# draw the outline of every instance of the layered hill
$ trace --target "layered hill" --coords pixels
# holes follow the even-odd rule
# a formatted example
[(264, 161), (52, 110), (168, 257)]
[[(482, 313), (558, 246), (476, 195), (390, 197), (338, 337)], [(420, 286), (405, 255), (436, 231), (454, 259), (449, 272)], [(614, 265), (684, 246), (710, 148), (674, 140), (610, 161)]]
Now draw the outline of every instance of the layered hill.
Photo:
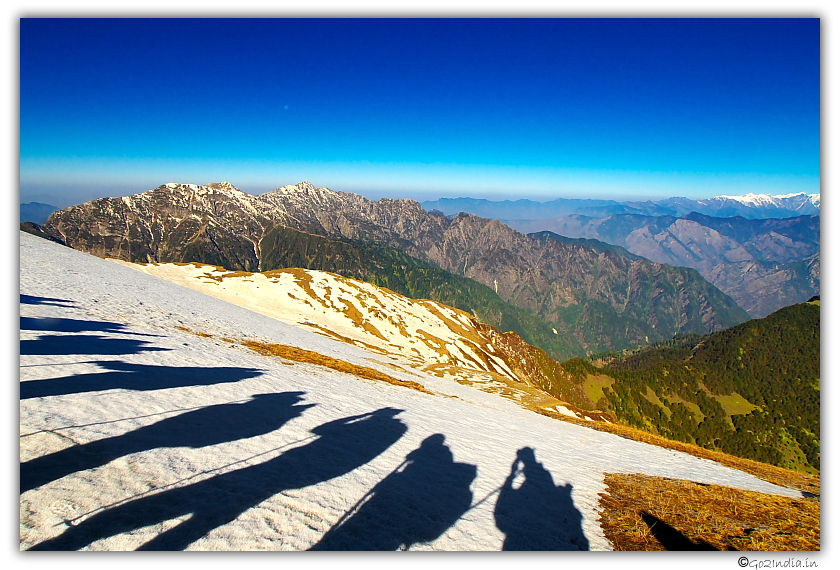
[(53, 212), (60, 209), (52, 205), (35, 202), (28, 203), (20, 203), (20, 222), (31, 222), (37, 224), (43, 224)]
[(563, 364), (587, 386), (593, 403), (597, 400), (601, 409), (611, 411), (623, 423), (674, 439), (784, 467), (806, 471), (820, 470), (820, 306), (818, 300), (784, 308), (762, 319), (756, 319), (711, 335), (682, 337), (627, 354), (603, 355), (608, 365), (599, 367), (578, 358)]
[(600, 240), (623, 247), (636, 254), (656, 262), (696, 268), (704, 277), (735, 300), (755, 318), (763, 317), (785, 306), (805, 301), (820, 292), (820, 215), (802, 216), (792, 218), (752, 220), (741, 217), (721, 218), (692, 213), (682, 217), (664, 216), (616, 215), (604, 218), (575, 215), (535, 221), (514, 221), (509, 224), (521, 232), (551, 231), (568, 237)]
[[(417, 201), (383, 199), (375, 202), (354, 194), (336, 192), (304, 182), (257, 196), (247, 195), (226, 182), (204, 186), (169, 184), (135, 196), (97, 200), (54, 213), (44, 225), (44, 231), (62, 239), (69, 246), (102, 256), (137, 262), (201, 262), (234, 270), (255, 271), (297, 266), (305, 258), (310, 269), (330, 269), (343, 274), (365, 277), (368, 264), (379, 265), (389, 274), (404, 274), (406, 265), (395, 252), (401, 252), (428, 265), (491, 287), (502, 300), (523, 309), (549, 324), (564, 347), (565, 355), (632, 346), (671, 337), (675, 334), (721, 330), (750, 318), (734, 301), (702, 278), (695, 270), (650, 262), (624, 251), (553, 239), (532, 239), (497, 221), (466, 214), (451, 218), (426, 212)], [(372, 247), (381, 248), (373, 258), (353, 252), (372, 252)], [(333, 254), (319, 255), (322, 248), (333, 250)], [(313, 241), (299, 234), (317, 236)]]

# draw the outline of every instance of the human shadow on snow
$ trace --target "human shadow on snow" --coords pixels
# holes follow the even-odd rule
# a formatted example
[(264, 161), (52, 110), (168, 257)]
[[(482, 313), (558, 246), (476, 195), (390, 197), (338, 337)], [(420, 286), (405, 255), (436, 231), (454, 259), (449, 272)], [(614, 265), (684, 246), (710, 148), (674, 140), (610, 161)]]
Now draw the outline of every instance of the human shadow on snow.
[(260, 369), (233, 367), (181, 367), (127, 363), (119, 361), (97, 361), (92, 363), (109, 371), (107, 372), (80, 374), (57, 378), (25, 381), (20, 383), (20, 400), (43, 397), (119, 389), (138, 391), (149, 391), (190, 386), (207, 386), (235, 382), (259, 376), (263, 373)]
[[(34, 339), (20, 340), (20, 355), (121, 355), (155, 351), (166, 351), (171, 349), (152, 346), (148, 341), (131, 339), (104, 337), (100, 335), (70, 334), (43, 334)], [(134, 336), (157, 336), (148, 334), (132, 332), (126, 325), (113, 322), (84, 320), (68, 318), (38, 318), (21, 316), (20, 321), (20, 330), (57, 332), (62, 333), (74, 333), (89, 332), (130, 334)]]
[(44, 331), (73, 333), (82, 332), (102, 332), (130, 334), (138, 336), (158, 336), (148, 334), (133, 332), (126, 325), (119, 323), (104, 321), (96, 321), (67, 318), (33, 317), (20, 317), (20, 330)]
[(396, 416), (403, 410), (383, 408), (372, 412), (331, 421), (312, 430), (315, 440), (262, 463), (214, 476), (199, 482), (139, 498), (105, 510), (65, 530), (63, 534), (33, 546), (30, 550), (77, 550), (97, 540), (189, 515), (188, 519), (165, 531), (141, 546), (138, 550), (182, 550), (214, 529), (230, 522), (249, 509), (285, 490), (302, 488), (335, 478), (350, 472), (375, 458), (403, 436), (407, 428)]
[(35, 296), (24, 294), (20, 294), (20, 304), (68, 307), (72, 307), (75, 303), (71, 301), (63, 299), (44, 297)]
[(385, 551), (406, 550), (414, 544), (433, 541), (454, 524), (470, 507), (473, 497), (470, 486), (476, 475), (476, 465), (454, 462), (450, 449), (444, 443), (444, 434), (434, 434), (425, 439), (419, 448), (409, 453), (403, 463), (374, 487), (335, 525), (309, 550), (326, 550)]
[(20, 493), (25, 492), (75, 472), (98, 467), (123, 456), (162, 447), (182, 447), (199, 448), (262, 435), (275, 430), (313, 405), (296, 405), (301, 399), (303, 391), (254, 395), (249, 402), (212, 405), (165, 419), (125, 434), (70, 447), (57, 452), (30, 460), (20, 464)]
[(589, 542), (583, 533), (581, 513), (575, 506), (571, 496), (572, 484), (555, 486), (551, 473), (538, 462), (532, 448), (526, 447), (519, 450), (509, 475), (502, 486), (494, 511), (496, 527), (506, 534), (502, 550), (523, 551), (589, 550)]
[(97, 335), (77, 335), (40, 335), (37, 339), (20, 341), (20, 355), (116, 355), (137, 354), (141, 352), (166, 351), (171, 349), (152, 346), (146, 341), (105, 337)]

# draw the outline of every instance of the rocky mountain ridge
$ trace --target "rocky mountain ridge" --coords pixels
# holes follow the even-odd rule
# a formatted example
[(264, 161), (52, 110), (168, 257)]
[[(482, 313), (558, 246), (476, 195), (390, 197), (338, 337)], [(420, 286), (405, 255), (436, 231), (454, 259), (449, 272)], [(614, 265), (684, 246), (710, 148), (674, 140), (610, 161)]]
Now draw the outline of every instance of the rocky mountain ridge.
[(763, 317), (785, 306), (803, 302), (820, 292), (820, 215), (812, 215), (781, 219), (748, 220), (742, 217), (723, 218), (707, 216), (696, 212), (681, 217), (667, 216), (616, 215), (604, 218), (575, 215), (531, 222), (511, 222), (512, 227), (523, 232), (551, 231), (568, 237), (595, 239), (623, 247), (636, 254), (656, 262), (696, 268), (705, 278), (734, 299), (755, 318)]
[(583, 244), (532, 239), (499, 222), (463, 213), (452, 218), (427, 212), (417, 201), (384, 199), (375, 202), (357, 195), (318, 188), (306, 181), (257, 196), (242, 192), (227, 182), (202, 186), (171, 183), (132, 197), (100, 199), (54, 213), (44, 225), (45, 231), (63, 239), (67, 245), (101, 256), (139, 262), (195, 261), (247, 271), (267, 270), (262, 261), (272, 256), (272, 232), (285, 227), (335, 240), (358, 241), (394, 248), (454, 274), (461, 275), (492, 288), (504, 300), (527, 309), (561, 331), (574, 335), (587, 351), (626, 347), (683, 333), (716, 331), (747, 320), (747, 314), (694, 270), (653, 263), (622, 251), (599, 251)]

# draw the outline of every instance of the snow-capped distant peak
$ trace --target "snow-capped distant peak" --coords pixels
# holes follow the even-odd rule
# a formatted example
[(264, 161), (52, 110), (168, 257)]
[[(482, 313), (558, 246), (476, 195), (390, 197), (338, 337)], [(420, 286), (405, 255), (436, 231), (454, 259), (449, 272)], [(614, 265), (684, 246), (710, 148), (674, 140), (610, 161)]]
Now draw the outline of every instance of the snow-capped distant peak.
[(746, 206), (753, 207), (775, 207), (785, 209), (796, 209), (805, 204), (809, 203), (819, 208), (820, 203), (820, 194), (809, 194), (803, 192), (781, 195), (775, 195), (750, 193), (736, 196), (726, 195), (717, 196), (711, 200), (724, 201), (729, 200), (738, 202)]
[(734, 200), (746, 205), (750, 205), (755, 206), (773, 204), (777, 203), (776, 197), (766, 194), (762, 194), (748, 193), (748, 194), (737, 196), (723, 195), (713, 198), (717, 200)]

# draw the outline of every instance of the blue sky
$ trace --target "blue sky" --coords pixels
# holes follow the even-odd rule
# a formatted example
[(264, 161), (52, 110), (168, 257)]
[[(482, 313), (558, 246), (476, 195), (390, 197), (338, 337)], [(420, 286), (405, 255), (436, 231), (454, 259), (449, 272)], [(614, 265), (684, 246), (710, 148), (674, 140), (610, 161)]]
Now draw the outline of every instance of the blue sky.
[(140, 192), (170, 181), (200, 183), (226, 180), (253, 194), (307, 179), (317, 185), (370, 196), (429, 198), (466, 195), (496, 199), (514, 198), (597, 197), (634, 199), (679, 196), (701, 198), (722, 194), (820, 192), (820, 28), (818, 19), (600, 20), (573, 19), (475, 20), (127, 20), (21, 19), (20, 24), (20, 201), (46, 201), (61, 207), (100, 196)]

